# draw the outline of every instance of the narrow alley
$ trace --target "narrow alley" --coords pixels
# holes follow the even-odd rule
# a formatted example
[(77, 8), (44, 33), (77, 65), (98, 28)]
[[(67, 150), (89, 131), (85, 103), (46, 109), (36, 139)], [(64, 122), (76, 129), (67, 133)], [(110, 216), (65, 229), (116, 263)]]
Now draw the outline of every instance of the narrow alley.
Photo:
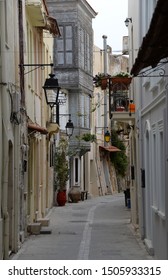
[(12, 256), (12, 260), (95, 260), (139, 260), (149, 260), (153, 258), (148, 254), (143, 243), (137, 234), (133, 230), (130, 221), (130, 210), (125, 206), (124, 199), (124, 195), (120, 193), (121, 194), (103, 196), (89, 199), (78, 203), (68, 203), (63, 207), (54, 207), (49, 214), (51, 234), (31, 235), (25, 242), (22, 247), (16, 255)]

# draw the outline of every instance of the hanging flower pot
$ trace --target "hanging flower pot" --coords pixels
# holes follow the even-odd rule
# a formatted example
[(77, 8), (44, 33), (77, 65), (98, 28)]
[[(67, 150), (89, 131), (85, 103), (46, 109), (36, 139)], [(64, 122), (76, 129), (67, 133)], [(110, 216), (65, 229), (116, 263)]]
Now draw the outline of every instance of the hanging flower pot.
[(107, 78), (102, 78), (101, 81), (101, 89), (104, 90), (107, 88)]
[(111, 80), (112, 80), (112, 84), (121, 83), (127, 86), (130, 85), (132, 78), (130, 77), (123, 77), (115, 76), (117, 77), (112, 77)]
[(115, 75), (116, 76), (111, 77), (111, 82), (113, 82), (109, 84), (112, 84), (112, 89), (116, 88), (115, 87), (121, 90), (127, 90), (131, 82), (132, 78), (129, 74), (130, 73), (121, 72)]
[(102, 90), (105, 90), (106, 89), (108, 85), (108, 81), (111, 76), (111, 75), (103, 73), (98, 73), (97, 76), (96, 74), (94, 78), (93, 76), (93, 83), (95, 87), (101, 87)]

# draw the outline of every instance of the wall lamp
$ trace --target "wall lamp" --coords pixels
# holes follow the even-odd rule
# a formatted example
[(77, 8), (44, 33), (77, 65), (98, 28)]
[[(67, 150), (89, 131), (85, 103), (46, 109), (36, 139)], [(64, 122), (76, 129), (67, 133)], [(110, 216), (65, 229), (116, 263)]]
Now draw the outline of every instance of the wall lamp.
[(111, 133), (107, 130), (104, 135), (104, 141), (108, 143), (109, 143), (111, 138), (110, 134)]
[[(108, 127), (106, 127), (106, 129), (107, 129), (105, 133), (104, 134), (104, 141), (108, 143), (109, 141), (110, 143), (111, 137), (109, 130), (108, 132)], [(101, 128), (105, 130), (105, 128), (105, 127), (95, 127), (95, 130)]]
[(131, 24), (132, 22), (132, 18), (126, 18), (125, 22), (125, 26), (128, 27), (130, 22)]
[(52, 111), (52, 109), (58, 102), (59, 93), (60, 89), (58, 82), (58, 80), (59, 79), (55, 78), (55, 74), (51, 73), (50, 75), (49, 73), (50, 78), (46, 79), (45, 83), (43, 87), (45, 93), (46, 101), (47, 105), (49, 105), (51, 109)]

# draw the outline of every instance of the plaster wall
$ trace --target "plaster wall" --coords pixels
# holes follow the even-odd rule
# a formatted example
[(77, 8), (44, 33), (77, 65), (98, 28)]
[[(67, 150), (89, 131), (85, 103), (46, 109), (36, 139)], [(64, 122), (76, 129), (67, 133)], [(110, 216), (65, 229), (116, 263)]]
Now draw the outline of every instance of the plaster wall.
[[(155, 255), (156, 258), (163, 259), (167, 258), (167, 245), (166, 218), (165, 211), (167, 203), (165, 198), (166, 186), (165, 181), (167, 177), (165, 172), (166, 160), (166, 135), (167, 119), (165, 118), (166, 104), (166, 78), (154, 77), (135, 77), (133, 80), (132, 90), (136, 105), (136, 126), (138, 129), (136, 137), (137, 142), (136, 157), (136, 165), (138, 193), (139, 224), (141, 236), (145, 241), (146, 246), (150, 253)], [(134, 62), (143, 38), (147, 33), (154, 9), (157, 1), (147, 1), (143, 0), (136, 1), (128, 0), (128, 17), (132, 19), (132, 24), (129, 25), (130, 49), (130, 56), (129, 61), (131, 69)], [(145, 189), (140, 188), (142, 184), (141, 177), (141, 169), (145, 169)]]

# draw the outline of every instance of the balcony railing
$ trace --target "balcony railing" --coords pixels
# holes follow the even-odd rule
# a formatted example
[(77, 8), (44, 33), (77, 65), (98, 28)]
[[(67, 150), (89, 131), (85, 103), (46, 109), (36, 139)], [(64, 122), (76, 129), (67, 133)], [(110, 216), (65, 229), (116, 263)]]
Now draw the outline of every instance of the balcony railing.
[(111, 103), (111, 111), (114, 112), (125, 112), (123, 111), (128, 112), (129, 110), (129, 102), (128, 93), (126, 92), (117, 92), (112, 94)]

